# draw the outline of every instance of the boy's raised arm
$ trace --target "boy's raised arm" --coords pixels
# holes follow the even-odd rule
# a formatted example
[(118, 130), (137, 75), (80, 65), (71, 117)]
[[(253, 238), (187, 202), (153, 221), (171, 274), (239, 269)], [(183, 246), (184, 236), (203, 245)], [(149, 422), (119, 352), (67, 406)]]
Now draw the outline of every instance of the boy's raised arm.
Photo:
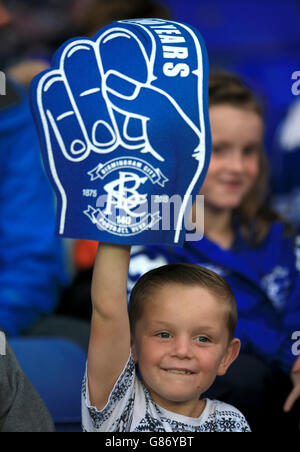
[(87, 370), (89, 392), (91, 404), (100, 410), (104, 407), (112, 390), (128, 359), (130, 351), (130, 331), (127, 307), (127, 281), (130, 256), (130, 246), (100, 243), (95, 262), (92, 283), (92, 315)]

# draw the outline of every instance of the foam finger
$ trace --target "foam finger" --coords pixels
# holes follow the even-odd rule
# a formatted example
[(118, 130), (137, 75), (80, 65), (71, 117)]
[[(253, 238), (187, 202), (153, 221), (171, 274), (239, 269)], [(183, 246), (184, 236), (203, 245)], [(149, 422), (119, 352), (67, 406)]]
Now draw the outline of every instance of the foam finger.
[[(101, 62), (104, 78), (108, 73), (115, 72), (122, 75), (123, 80), (130, 79), (134, 80), (140, 84), (144, 84), (148, 82), (152, 76), (152, 70), (149, 57), (142, 41), (133, 33), (129, 30), (122, 27), (117, 26), (102, 35), (100, 40), (97, 41), (98, 46), (99, 58)], [(122, 116), (114, 114), (121, 134), (122, 143), (127, 147), (138, 147), (144, 144), (143, 129), (141, 121), (133, 118), (129, 111), (122, 111)], [(128, 54), (134, 59), (134, 62), (128, 58)], [(108, 101), (109, 103), (109, 96), (107, 96)]]
[[(133, 33), (129, 30), (121, 27), (116, 27), (114, 28), (110, 28), (106, 33), (102, 34), (100, 39), (96, 42), (96, 46), (102, 66), (103, 71), (103, 75), (109, 71), (113, 70), (119, 72), (125, 76), (133, 79), (140, 83), (147, 83), (151, 77), (152, 71), (150, 61), (147, 53), (142, 41)], [(134, 62), (129, 57), (134, 58)]]
[(110, 113), (102, 94), (101, 81), (101, 70), (95, 56), (94, 45), (91, 41), (82, 40), (66, 49), (62, 57), (61, 65), (65, 77), (70, 100), (79, 122), (86, 132), (91, 148), (95, 151), (111, 151), (117, 143), (117, 135), (113, 115)]
[(67, 92), (64, 81), (59, 72), (49, 74), (40, 82), (39, 93), (39, 109), (43, 126), (45, 131), (50, 127), (51, 132), (51, 137), (56, 139), (61, 151), (65, 158), (71, 161), (80, 161), (86, 158), (90, 150), (78, 121)]

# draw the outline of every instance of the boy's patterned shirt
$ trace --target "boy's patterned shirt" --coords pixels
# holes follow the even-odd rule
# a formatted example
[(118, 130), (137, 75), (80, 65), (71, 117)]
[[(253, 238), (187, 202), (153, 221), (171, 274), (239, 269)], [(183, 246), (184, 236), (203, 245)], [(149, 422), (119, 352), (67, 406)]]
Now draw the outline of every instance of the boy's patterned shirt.
[(100, 411), (90, 405), (87, 381), (87, 374), (84, 378), (82, 388), (82, 425), (84, 431), (99, 432), (251, 432), (250, 428), (245, 418), (240, 411), (228, 404), (215, 400), (206, 399), (206, 406), (200, 417), (194, 418), (183, 416), (166, 410), (156, 404), (145, 387), (136, 374), (133, 358), (131, 355), (125, 367), (111, 392), (107, 405)]

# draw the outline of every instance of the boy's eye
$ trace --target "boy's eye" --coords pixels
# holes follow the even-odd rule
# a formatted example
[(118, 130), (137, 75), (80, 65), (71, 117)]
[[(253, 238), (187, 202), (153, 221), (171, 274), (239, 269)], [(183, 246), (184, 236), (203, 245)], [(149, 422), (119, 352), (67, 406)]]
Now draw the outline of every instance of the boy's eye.
[(166, 332), (162, 332), (158, 333), (158, 336), (162, 338), (169, 338), (170, 336), (170, 334)]
[(200, 336), (195, 339), (199, 342), (205, 343), (210, 341), (209, 340), (207, 337), (203, 336)]

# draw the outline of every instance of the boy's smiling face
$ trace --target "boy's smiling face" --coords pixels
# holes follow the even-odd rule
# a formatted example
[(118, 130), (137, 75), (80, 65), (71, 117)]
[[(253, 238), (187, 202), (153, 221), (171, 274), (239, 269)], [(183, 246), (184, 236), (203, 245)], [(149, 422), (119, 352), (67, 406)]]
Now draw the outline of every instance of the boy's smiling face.
[(142, 316), (136, 323), (135, 335), (132, 347), (134, 357), (138, 364), (143, 381), (154, 401), (163, 407), (172, 411), (192, 417), (199, 416), (203, 408), (199, 402), (199, 396), (210, 387), (217, 375), (223, 375), (231, 363), (239, 353), (240, 343), (238, 339), (229, 340), (229, 334), (227, 326), (228, 307), (225, 303), (218, 300), (216, 296), (203, 287), (178, 284), (166, 284), (154, 292), (152, 297), (145, 304)]

